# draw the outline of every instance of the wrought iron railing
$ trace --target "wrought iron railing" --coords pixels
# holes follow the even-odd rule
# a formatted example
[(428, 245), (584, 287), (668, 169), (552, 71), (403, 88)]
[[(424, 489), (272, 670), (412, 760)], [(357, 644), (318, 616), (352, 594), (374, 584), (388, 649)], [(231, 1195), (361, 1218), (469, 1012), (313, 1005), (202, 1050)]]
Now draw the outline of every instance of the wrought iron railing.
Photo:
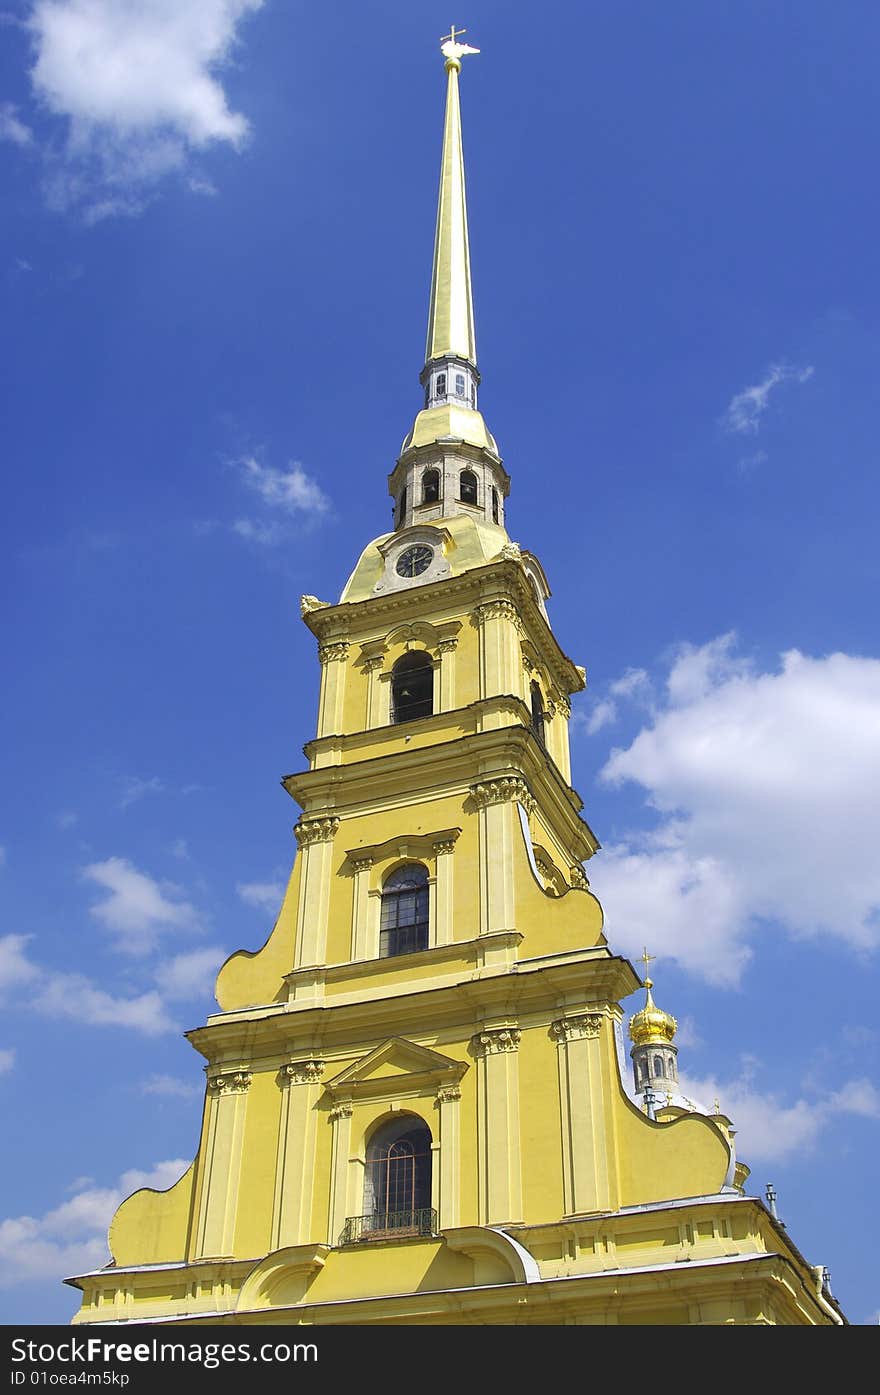
[(342, 1244), (393, 1238), (414, 1237), (429, 1237), (437, 1234), (437, 1211), (431, 1207), (391, 1212), (378, 1212), (346, 1219), (341, 1239)]

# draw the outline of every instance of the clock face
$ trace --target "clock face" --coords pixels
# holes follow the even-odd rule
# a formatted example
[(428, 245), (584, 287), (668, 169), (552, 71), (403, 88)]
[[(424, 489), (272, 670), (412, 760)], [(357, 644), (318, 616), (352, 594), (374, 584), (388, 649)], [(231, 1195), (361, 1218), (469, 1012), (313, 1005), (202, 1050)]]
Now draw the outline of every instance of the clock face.
[(400, 577), (413, 578), (425, 572), (432, 562), (434, 555), (433, 549), (426, 545), (415, 545), (406, 549), (397, 559), (396, 570)]

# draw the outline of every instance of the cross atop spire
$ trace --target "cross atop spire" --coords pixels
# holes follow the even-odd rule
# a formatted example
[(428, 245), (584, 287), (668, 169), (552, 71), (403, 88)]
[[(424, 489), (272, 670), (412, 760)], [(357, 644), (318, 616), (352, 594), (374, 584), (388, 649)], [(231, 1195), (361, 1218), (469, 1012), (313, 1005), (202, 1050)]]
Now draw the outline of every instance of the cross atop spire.
[(655, 961), (656, 957), (648, 954), (647, 947), (644, 947), (642, 956), (640, 956), (640, 960), (645, 964), (645, 986), (650, 988), (652, 985), (649, 975), (649, 967), (650, 963)]

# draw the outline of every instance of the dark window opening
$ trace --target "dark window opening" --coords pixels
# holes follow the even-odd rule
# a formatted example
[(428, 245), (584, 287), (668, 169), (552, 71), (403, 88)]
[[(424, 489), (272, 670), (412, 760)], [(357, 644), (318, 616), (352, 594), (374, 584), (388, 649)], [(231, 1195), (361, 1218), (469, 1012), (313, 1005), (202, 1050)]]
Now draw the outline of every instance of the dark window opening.
[(407, 490), (405, 486), (400, 494), (399, 505), (399, 523), (403, 523), (405, 517), (407, 500)]
[(446, 373), (440, 373), (436, 380), (436, 394), (443, 397), (446, 393)]
[(436, 1214), (431, 1208), (432, 1174), (432, 1139), (429, 1127), (417, 1116), (410, 1115), (385, 1123), (376, 1130), (367, 1148), (364, 1188), (364, 1215), (347, 1221), (343, 1238), (345, 1242), (378, 1240), (401, 1236), (429, 1236), (436, 1232)]
[(381, 901), (380, 938), (379, 956), (383, 958), (417, 952), (428, 947), (428, 872), (421, 864), (409, 864), (392, 873), (384, 884)]
[(391, 714), (393, 723), (402, 723), (431, 715), (433, 711), (434, 670), (430, 655), (422, 651), (415, 651), (404, 655), (394, 666), (391, 683)]
[(440, 478), (439, 471), (432, 469), (428, 469), (422, 477), (422, 503), (429, 503), (438, 502), (440, 495)]
[(497, 489), (492, 487), (491, 495), (492, 507), (492, 519), (495, 524), (499, 524), (499, 501)]
[(541, 745), (545, 744), (545, 714), (540, 687), (534, 680), (531, 684), (531, 726), (534, 734)]
[(663, 1060), (661, 1056), (657, 1055), (654, 1058), (654, 1069), (655, 1075), (663, 1076), (665, 1073)]
[(463, 470), (460, 475), (460, 501), (477, 505), (478, 499), (477, 495), (478, 485), (477, 476), (471, 470)]

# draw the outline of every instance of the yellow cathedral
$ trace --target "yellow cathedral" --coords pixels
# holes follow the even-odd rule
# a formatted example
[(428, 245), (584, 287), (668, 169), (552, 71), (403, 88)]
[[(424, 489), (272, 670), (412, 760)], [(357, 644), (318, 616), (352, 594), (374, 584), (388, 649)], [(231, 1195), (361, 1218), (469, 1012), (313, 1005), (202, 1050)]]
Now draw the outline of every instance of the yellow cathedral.
[[(302, 618), (316, 640), (321, 679), (317, 732), (304, 748), (309, 767), (282, 782), (302, 811), (295, 828), (298, 852), (276, 924), (262, 950), (237, 952), (221, 968), (216, 989), (219, 1010), (187, 1037), (208, 1064), (197, 1159), (170, 1191), (140, 1190), (121, 1204), (110, 1226), (111, 1264), (68, 1281), (83, 1291), (79, 1323), (342, 1324), (837, 1324), (845, 1321), (818, 1268), (807, 1263), (769, 1207), (745, 1190), (748, 1169), (736, 1160), (732, 1121), (679, 1093), (674, 1019), (655, 1005), (651, 987), (605, 940), (602, 911), (582, 866), (599, 848), (570, 779), (570, 696), (585, 687), (585, 672), (563, 652), (548, 619), (549, 586), (539, 559), (510, 539), (505, 525), (510, 480), (479, 406), (459, 99), (461, 58), (472, 52), (453, 32), (443, 44), (447, 92), (422, 402), (389, 479), (395, 528), (366, 546), (336, 604), (303, 596)], [(622, 1001), (642, 986), (647, 1000), (630, 1021), (631, 1063), (625, 1058)]]

